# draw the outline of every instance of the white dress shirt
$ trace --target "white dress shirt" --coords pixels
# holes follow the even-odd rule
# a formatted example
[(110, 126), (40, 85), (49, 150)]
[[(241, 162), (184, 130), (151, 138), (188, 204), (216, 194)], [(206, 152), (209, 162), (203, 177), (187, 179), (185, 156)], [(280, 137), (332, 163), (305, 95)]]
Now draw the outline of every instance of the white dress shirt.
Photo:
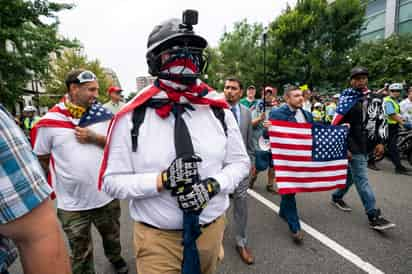
[[(111, 141), (109, 148), (108, 164), (103, 179), (103, 190), (113, 197), (121, 199), (130, 199), (130, 215), (135, 221), (142, 222), (164, 229), (182, 229), (182, 213), (177, 204), (176, 197), (172, 197), (169, 190), (157, 191), (157, 178), (160, 172), (167, 169), (176, 156), (174, 142), (174, 117), (172, 112), (167, 118), (163, 119), (157, 115), (154, 109), (147, 108), (144, 121), (139, 128), (138, 147), (136, 152), (132, 152), (131, 139), (132, 119), (132, 113), (126, 114), (118, 120), (113, 129)], [(225, 212), (229, 205), (228, 194), (233, 192), (239, 183), (248, 175), (250, 168), (250, 161), (244, 145), (239, 128), (231, 111), (225, 108), (225, 120), (228, 128), (226, 137), (222, 126), (208, 105), (194, 105), (195, 111), (186, 111), (182, 116), (186, 123), (190, 133), (195, 153), (201, 157), (202, 161), (199, 166), (199, 172), (202, 179), (212, 177), (219, 182), (221, 189), (220, 193), (211, 199), (207, 206), (200, 215), (200, 224), (210, 223)]]

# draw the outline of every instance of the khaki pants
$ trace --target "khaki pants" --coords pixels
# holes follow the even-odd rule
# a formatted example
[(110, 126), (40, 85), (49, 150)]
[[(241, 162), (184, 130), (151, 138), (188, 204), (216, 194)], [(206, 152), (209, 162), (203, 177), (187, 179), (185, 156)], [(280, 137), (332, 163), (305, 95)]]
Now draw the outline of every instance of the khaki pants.
[[(142, 274), (180, 274), (183, 257), (182, 231), (168, 231), (151, 228), (140, 223), (135, 223), (134, 228), (134, 244), (135, 248), (137, 273)], [(216, 221), (205, 228), (202, 228), (202, 233), (197, 240), (197, 245), (199, 252), (202, 274), (210, 274), (215, 272), (217, 265), (219, 251), (222, 243), (225, 224), (224, 216), (220, 216)]]

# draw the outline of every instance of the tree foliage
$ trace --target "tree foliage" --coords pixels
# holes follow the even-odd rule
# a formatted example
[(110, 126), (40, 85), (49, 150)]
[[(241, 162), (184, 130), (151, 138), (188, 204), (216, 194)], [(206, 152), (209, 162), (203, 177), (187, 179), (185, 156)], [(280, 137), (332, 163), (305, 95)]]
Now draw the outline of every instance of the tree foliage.
[(223, 89), (223, 80), (229, 76), (235, 76), (242, 80), (245, 85), (259, 82), (257, 83), (263, 84), (262, 52), (261, 44), (263, 28), (262, 24), (249, 24), (246, 19), (240, 22), (235, 23), (233, 31), (224, 34), (220, 40), (218, 48), (214, 49), (208, 49), (212, 61), (209, 67), (208, 82), (217, 89)]
[[(269, 25), (267, 31), (266, 61), (267, 67), (267, 84), (281, 87), (287, 83), (307, 84), (311, 87), (325, 87), (340, 86), (344, 84), (351, 65), (348, 55), (349, 50), (359, 42), (360, 32), (363, 21), (365, 6), (360, 0), (337, 0), (330, 4), (325, 0), (298, 0), (294, 9), (288, 6), (279, 17), (275, 18)], [(262, 24), (250, 24), (245, 20), (235, 24), (232, 31), (223, 35), (217, 48), (211, 50), (217, 58), (213, 61), (209, 75), (223, 79), (228, 75), (234, 75), (240, 78), (246, 85), (252, 83), (260, 87), (263, 83), (263, 55), (262, 34), (264, 30)]]
[(34, 0), (30, 1), (20, 0), (15, 0), (11, 1), (0, 1), (0, 101), (5, 104), (11, 106), (15, 101), (23, 92), (23, 88), (28, 81), (34, 78), (39, 80), (46, 73), (49, 63), (49, 56), (51, 52), (56, 52), (66, 47), (74, 47), (76, 43), (63, 38), (57, 34), (57, 29), (59, 22), (56, 14), (60, 11), (72, 8), (72, 5), (55, 3), (43, 0)]
[(75, 69), (82, 69), (89, 70), (95, 73), (98, 79), (99, 85), (99, 101), (104, 102), (108, 100), (108, 96), (106, 92), (110, 84), (110, 81), (106, 75), (103, 68), (98, 60), (88, 60), (87, 56), (82, 53), (82, 48), (76, 49), (68, 49), (63, 52), (60, 57), (53, 60), (50, 65), (49, 76), (46, 81), (46, 92), (50, 97), (42, 96), (43, 99), (41, 103), (51, 106), (55, 103), (67, 92), (67, 88), (65, 84), (65, 78), (69, 72)]
[(347, 57), (347, 52), (358, 43), (360, 35), (360, 29), (363, 23), (364, 8), (359, 0), (338, 0), (329, 5), (326, 0), (298, 0), (295, 9), (288, 9), (269, 26), (269, 37), (273, 37), (269, 44), (270, 49), (275, 53), (275, 59), (269, 60), (275, 70), (270, 76), (272, 81), (280, 84), (293, 83), (305, 83), (312, 87), (332, 84), (338, 84), (343, 82), (351, 65)]
[(405, 81), (407, 85), (412, 85), (412, 35), (394, 35), (386, 39), (369, 42), (361, 43), (351, 51), (350, 56), (353, 65), (361, 65), (367, 67), (370, 73), (370, 79), (369, 83), (371, 88), (379, 88), (383, 87), (384, 83), (403, 82)]

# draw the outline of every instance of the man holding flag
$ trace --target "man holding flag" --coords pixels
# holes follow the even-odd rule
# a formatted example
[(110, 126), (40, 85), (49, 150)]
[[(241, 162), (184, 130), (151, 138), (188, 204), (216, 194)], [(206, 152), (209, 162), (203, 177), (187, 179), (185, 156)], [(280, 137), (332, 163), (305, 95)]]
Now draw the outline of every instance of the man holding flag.
[[(295, 195), (295, 191), (291, 191), (286, 193), (281, 189), (282, 179), (282, 170), (278, 170), (279, 167), (290, 166), (289, 162), (285, 162), (289, 156), (279, 155), (277, 154), (284, 148), (293, 150), (299, 147), (288, 147), (288, 138), (281, 140), (282, 136), (287, 137), (283, 131), (282, 133), (282, 128), (271, 126), (269, 133), (272, 150), (272, 156), (275, 168), (279, 194), (281, 194), (281, 200), (279, 216), (286, 221), (292, 234), (292, 238), (295, 243), (301, 243), (303, 239), (296, 203)], [(312, 123), (313, 119), (311, 113), (302, 108), (304, 100), (302, 92), (298, 87), (290, 85), (285, 92), (284, 97), (286, 104), (278, 108), (271, 111), (270, 115), (270, 119), (273, 125), (274, 122), (282, 121), (292, 122), (289, 124), (306, 123)], [(294, 139), (293, 143), (300, 142), (295, 140)]]
[[(351, 70), (350, 83), (351, 87), (343, 91), (339, 99), (335, 116), (331, 125), (335, 125), (347, 123), (349, 125), (348, 146), (348, 152), (349, 164), (347, 180), (345, 188), (339, 189), (332, 194), (332, 203), (338, 208), (344, 211), (351, 211), (351, 208), (344, 202), (343, 198), (350, 188), (354, 182), (368, 217), (371, 228), (375, 229), (380, 231), (395, 227), (394, 224), (382, 217), (381, 210), (375, 207), (376, 202), (374, 193), (368, 181), (367, 165), (368, 155), (367, 147), (368, 143), (368, 132), (366, 128), (368, 119), (367, 102), (367, 95), (369, 91), (367, 87), (369, 74), (367, 69), (362, 67), (356, 67)], [(375, 155), (383, 154), (383, 144), (378, 144), (375, 148)]]
[(150, 34), (148, 40), (147, 60), (150, 74), (157, 77), (155, 83), (140, 92), (116, 114), (109, 128), (108, 140), (100, 173), (103, 181), (102, 189), (113, 197), (130, 200), (130, 213), (134, 222), (134, 241), (137, 272), (141, 274), (174, 273), (193, 274), (210, 274), (215, 272), (224, 230), (224, 214), (229, 206), (229, 195), (248, 174), (250, 169), (250, 160), (245, 148), (238, 125), (224, 98), (199, 79), (205, 68), (204, 50), (207, 46), (207, 41), (193, 31), (193, 25), (197, 24), (197, 11), (188, 10), (183, 13), (183, 19), (170, 19), (156, 26)]

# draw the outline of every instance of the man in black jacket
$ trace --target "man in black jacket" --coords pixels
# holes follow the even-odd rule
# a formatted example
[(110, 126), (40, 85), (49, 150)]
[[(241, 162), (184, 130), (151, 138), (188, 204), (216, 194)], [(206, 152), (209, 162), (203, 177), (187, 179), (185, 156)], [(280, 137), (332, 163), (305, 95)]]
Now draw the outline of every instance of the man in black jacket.
[[(370, 226), (374, 229), (379, 230), (384, 230), (395, 227), (394, 224), (382, 217), (380, 209), (375, 208), (376, 201), (374, 193), (368, 182), (367, 164), (368, 154), (368, 131), (366, 127), (368, 119), (367, 106), (367, 99), (368, 69), (361, 67), (357, 67), (351, 70), (350, 88), (343, 91), (339, 99), (335, 117), (332, 123), (334, 125), (348, 123), (350, 128), (348, 139), (348, 151), (349, 165), (346, 186), (344, 189), (339, 189), (332, 194), (332, 203), (338, 208), (344, 211), (351, 211), (351, 208), (344, 202), (343, 198), (354, 182), (368, 217)], [(383, 144), (378, 144), (375, 148), (376, 155), (383, 153)]]

